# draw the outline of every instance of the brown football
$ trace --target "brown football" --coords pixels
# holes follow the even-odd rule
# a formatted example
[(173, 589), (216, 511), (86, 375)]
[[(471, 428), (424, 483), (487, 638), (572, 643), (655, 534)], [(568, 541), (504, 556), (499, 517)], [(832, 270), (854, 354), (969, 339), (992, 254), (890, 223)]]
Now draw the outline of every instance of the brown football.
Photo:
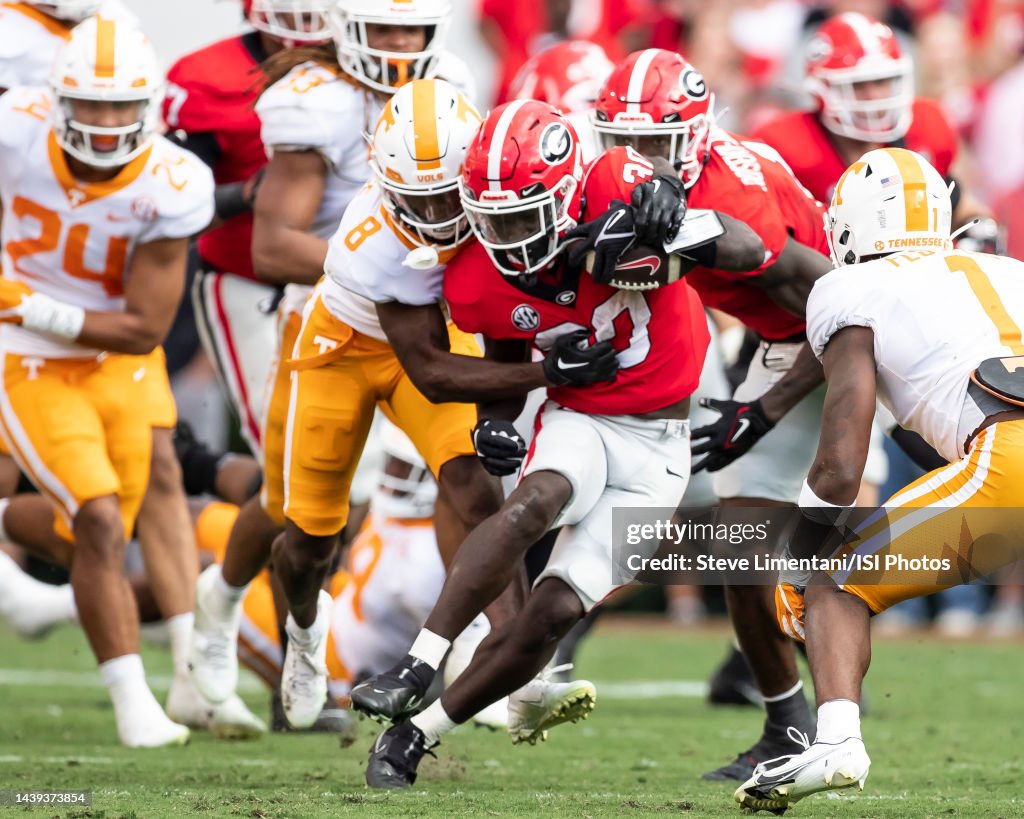
[[(610, 286), (625, 290), (651, 290), (677, 281), (687, 272), (683, 265), (684, 260), (675, 254), (667, 254), (663, 249), (659, 250), (646, 245), (637, 245), (624, 252), (618, 262)], [(589, 252), (585, 258), (585, 266), (588, 272), (593, 272), (594, 252)]]

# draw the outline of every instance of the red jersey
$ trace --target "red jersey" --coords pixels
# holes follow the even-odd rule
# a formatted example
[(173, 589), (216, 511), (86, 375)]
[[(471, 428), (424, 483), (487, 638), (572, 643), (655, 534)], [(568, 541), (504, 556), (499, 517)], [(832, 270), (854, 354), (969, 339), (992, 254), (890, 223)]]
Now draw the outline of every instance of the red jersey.
[[(791, 112), (772, 120), (755, 131), (752, 137), (771, 146), (781, 155), (799, 181), (819, 200), (826, 203), (830, 202), (834, 187), (848, 166), (836, 149), (832, 134), (821, 123), (815, 112)], [(911, 123), (904, 139), (890, 143), (896, 147), (903, 147), (921, 154), (936, 168), (943, 177), (948, 177), (957, 152), (957, 137), (946, 117), (936, 103), (928, 100), (918, 99), (913, 102)]]
[(775, 263), (789, 237), (827, 256), (829, 252), (825, 232), (825, 209), (797, 181), (784, 165), (769, 158), (773, 155), (767, 146), (746, 142), (720, 129), (714, 129), (709, 140), (707, 157), (697, 181), (688, 191), (687, 200), (691, 207), (719, 211), (747, 224), (761, 239), (766, 249), (765, 261), (759, 269), (735, 274), (699, 266), (686, 275), (687, 280), (696, 290), (704, 304), (732, 315), (766, 339), (775, 340), (788, 338), (804, 331), (804, 321), (773, 302), (761, 287), (749, 281)]
[[(215, 138), (219, 153), (212, 169), (217, 185), (245, 181), (266, 164), (267, 158), (260, 136), (260, 122), (253, 108), (264, 79), (259, 67), (260, 44), (256, 33), (250, 33), (219, 41), (181, 58), (168, 72), (167, 94), (164, 103), (164, 118), (169, 128), (182, 130), (189, 134), (210, 134)], [(198, 241), (199, 252), (205, 263), (215, 269), (254, 279), (251, 251), (253, 222), (251, 213), (243, 213), (202, 234)]]
[[(641, 414), (664, 408), (689, 396), (698, 384), (710, 338), (699, 297), (684, 280), (669, 286), (644, 292), (626, 291), (595, 283), (585, 271), (572, 270), (559, 259), (549, 271), (542, 271), (534, 288), (520, 289), (494, 267), (484, 248), (476, 242), (461, 252), (445, 269), (443, 290), (453, 320), (460, 329), (495, 339), (523, 339), (546, 352), (557, 337), (581, 328), (590, 331), (592, 341), (610, 340), (617, 351), (620, 368), (615, 381), (582, 387), (551, 387), (548, 395), (564, 407), (590, 414), (610, 415)], [(653, 176), (653, 167), (637, 153), (625, 148), (613, 148), (591, 162), (583, 181), (583, 222), (604, 212), (612, 198), (628, 202), (635, 185)]]

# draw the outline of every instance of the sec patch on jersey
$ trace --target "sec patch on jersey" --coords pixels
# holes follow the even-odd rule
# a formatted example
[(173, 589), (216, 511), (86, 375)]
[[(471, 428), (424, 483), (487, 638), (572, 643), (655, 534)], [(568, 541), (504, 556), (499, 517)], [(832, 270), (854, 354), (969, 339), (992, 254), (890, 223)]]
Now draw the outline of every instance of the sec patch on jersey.
[[(687, 251), (692, 251), (715, 240), (724, 234), (724, 227), (715, 212), (710, 210), (689, 210), (675, 239), (661, 248), (644, 245), (634, 245), (623, 252), (616, 263), (613, 275), (608, 284), (616, 289), (642, 291), (655, 289), (678, 281), (697, 264), (697, 260), (687, 255)], [(592, 250), (585, 255), (584, 266), (588, 273), (592, 273), (596, 257)]]

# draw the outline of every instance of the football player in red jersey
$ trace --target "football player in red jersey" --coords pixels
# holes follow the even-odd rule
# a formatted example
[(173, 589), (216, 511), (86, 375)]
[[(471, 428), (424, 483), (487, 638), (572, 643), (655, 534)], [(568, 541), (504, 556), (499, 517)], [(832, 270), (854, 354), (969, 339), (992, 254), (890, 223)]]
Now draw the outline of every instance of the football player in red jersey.
[(255, 280), (252, 261), (252, 210), (255, 188), (267, 159), (254, 106), (264, 83), (260, 63), (284, 48), (322, 43), (330, 40), (326, 19), (329, 0), (243, 0), (243, 13), (254, 30), (215, 42), (180, 58), (169, 71), (163, 114), (168, 128), (183, 135), (183, 143), (214, 171), (218, 222), (199, 237), (192, 262), (199, 266), (192, 292), (200, 337), (239, 418), (241, 434), (255, 454), (259, 451), (261, 427), (259, 407), (276, 340), (273, 309), (277, 288)]
[[(828, 202), (836, 184), (846, 167), (870, 150), (887, 146), (904, 147), (925, 156), (944, 177), (950, 180), (958, 149), (957, 137), (937, 102), (914, 97), (913, 61), (905, 54), (892, 30), (882, 22), (856, 12), (847, 12), (827, 20), (819, 29), (807, 47), (805, 87), (817, 102), (815, 110), (789, 112), (761, 126), (751, 136), (777, 149), (797, 178), (819, 201)], [(974, 217), (991, 217), (982, 204), (956, 186), (953, 190), (955, 225), (965, 224)]]
[[(579, 140), (570, 123), (548, 104), (517, 100), (492, 110), (468, 149), (460, 186), (462, 202), (479, 243), (464, 250), (445, 270), (444, 293), (453, 319), (461, 329), (485, 336), (488, 355), (509, 361), (527, 361), (530, 345), (555, 356), (558, 369), (571, 370), (573, 348), (609, 340), (617, 351), (619, 370), (615, 380), (572, 389), (550, 387), (528, 454), (512, 425), (522, 401), (483, 404), (473, 441), (487, 468), (500, 474), (514, 471), (525, 454), (518, 484), (500, 510), (469, 534), (456, 557), (438, 602), (403, 662), (351, 691), (356, 708), (377, 716), (398, 719), (416, 710), (455, 635), (514, 578), (524, 552), (552, 527), (564, 528), (522, 611), (482, 644), (466, 671), (425, 711), (381, 734), (372, 750), (365, 779), (372, 787), (407, 787), (415, 780), (418, 761), (443, 733), (505, 695), (509, 695), (509, 730), (514, 742), (536, 742), (555, 724), (584, 717), (592, 707), (596, 691), (588, 681), (557, 683), (534, 677), (551, 657), (557, 642), (590, 609), (623, 582), (612, 559), (612, 511), (614, 506), (675, 507), (685, 490), (689, 469), (688, 425), (689, 397), (697, 384), (709, 339), (701, 303), (686, 281), (647, 291), (614, 289), (597, 278), (634, 239), (649, 245), (673, 236), (683, 216), (681, 185), (630, 148), (618, 148), (598, 156), (584, 175)], [(763, 259), (763, 246), (745, 225), (722, 215), (726, 233), (693, 254), (741, 269)], [(581, 270), (578, 260), (590, 249), (598, 256), (591, 276)], [(573, 346), (551, 343), (572, 330)], [(563, 254), (567, 239), (580, 239)]]
[[(714, 125), (713, 96), (700, 73), (675, 52), (649, 48), (629, 56), (611, 73), (597, 101), (594, 125), (604, 145), (630, 145), (648, 156), (659, 156), (673, 163), (681, 177), (690, 207), (711, 208), (746, 222), (761, 237), (767, 253), (757, 264), (740, 273), (723, 273), (718, 262), (692, 270), (686, 278), (705, 304), (736, 317), (761, 338), (761, 347), (732, 401), (711, 401), (705, 405), (722, 413), (722, 420), (694, 431), (694, 454), (706, 455), (693, 469), (721, 469), (721, 450), (747, 450), (765, 431), (775, 430), (750, 452), (741, 468), (726, 468), (715, 475), (714, 486), (723, 506), (792, 506), (798, 498), (801, 481), (814, 456), (815, 432), (820, 423), (821, 395), (806, 395), (821, 379), (820, 370), (808, 362), (809, 376), (787, 382), (794, 390), (765, 393), (791, 369), (806, 346), (803, 315), (812, 283), (830, 268), (824, 225), (824, 209), (797, 181), (768, 146), (744, 142)], [(804, 732), (813, 726), (790, 642), (770, 621), (775, 602), (769, 586), (727, 586), (726, 597), (733, 625), (768, 708), (762, 739), (730, 764), (704, 775), (710, 779), (744, 779), (759, 761), (799, 750), (787, 732), (791, 725)]]

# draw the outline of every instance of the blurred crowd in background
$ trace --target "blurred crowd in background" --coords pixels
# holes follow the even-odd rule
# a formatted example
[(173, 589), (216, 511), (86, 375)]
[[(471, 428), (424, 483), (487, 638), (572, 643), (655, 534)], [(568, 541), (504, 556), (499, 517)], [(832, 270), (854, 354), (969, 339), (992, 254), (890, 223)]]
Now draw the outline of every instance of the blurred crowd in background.
[[(805, 0), (586, 0), (456, 0), (456, 27), (449, 44), (477, 73), (482, 92), (481, 111), (509, 99), (514, 78), (530, 57), (562, 39), (588, 40), (601, 46), (613, 62), (635, 50), (651, 46), (679, 51), (703, 73), (716, 94), (719, 123), (728, 130), (745, 135), (781, 111), (812, 105), (802, 86), (805, 47), (818, 26), (830, 16), (854, 10), (883, 20), (897, 31), (906, 53), (914, 58), (917, 96), (938, 101), (962, 142), (952, 174), (991, 207), (1007, 233), (1009, 254), (1024, 259), (1024, 148), (1024, 3), (1017, 0), (833, 0), (824, 3)], [(879, 627), (895, 633), (925, 627), (933, 620), (937, 629), (950, 636), (966, 636), (985, 630), (998, 636), (1024, 632), (1024, 579), (1009, 575), (996, 587), (973, 585), (897, 607), (879, 618)], [(168, 345), (168, 361), (180, 413), (213, 446), (244, 448), (197, 338), (187, 299)], [(693, 587), (648, 590), (625, 603), (643, 609), (666, 607), (671, 619), (693, 625), (722, 607), (717, 591)], [(917, 476), (902, 471), (902, 460), (894, 457), (890, 480), (879, 489), (882, 498)], [(224, 35), (222, 31), (206, 33), (190, 29), (188, 51)], [(130, 2), (144, 19), (156, 11)]]

